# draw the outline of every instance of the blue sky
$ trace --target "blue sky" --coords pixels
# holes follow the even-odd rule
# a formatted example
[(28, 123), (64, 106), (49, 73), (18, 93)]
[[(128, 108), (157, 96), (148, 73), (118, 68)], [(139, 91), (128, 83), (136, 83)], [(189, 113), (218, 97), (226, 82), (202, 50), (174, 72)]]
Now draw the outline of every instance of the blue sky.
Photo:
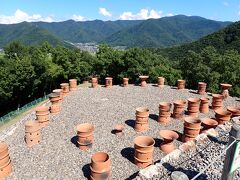
[(17, 23), (23, 21), (45, 21), (49, 22), (54, 21), (63, 21), (69, 19), (80, 21), (99, 19), (103, 20), (132, 19), (139, 19), (158, 18), (166, 16), (170, 16), (179, 14), (200, 16), (211, 19), (223, 21), (235, 21), (240, 20), (240, 0), (87, 0), (15, 0), (0, 0), (1, 3), (0, 8), (0, 23), (10, 24), (11, 23)]

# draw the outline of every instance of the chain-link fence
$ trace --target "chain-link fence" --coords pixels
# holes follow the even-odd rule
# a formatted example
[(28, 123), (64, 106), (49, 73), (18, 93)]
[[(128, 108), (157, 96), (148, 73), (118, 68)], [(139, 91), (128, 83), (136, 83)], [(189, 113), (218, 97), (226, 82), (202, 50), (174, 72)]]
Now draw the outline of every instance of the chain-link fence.
[(5, 115), (1, 117), (0, 118), (0, 126), (1, 126), (6, 123), (10, 121), (12, 119), (24, 112), (36, 105), (41, 102), (42, 102), (48, 98), (48, 95), (45, 96), (40, 98), (39, 98), (27, 104), (22, 107), (21, 107), (16, 110), (12, 111)]

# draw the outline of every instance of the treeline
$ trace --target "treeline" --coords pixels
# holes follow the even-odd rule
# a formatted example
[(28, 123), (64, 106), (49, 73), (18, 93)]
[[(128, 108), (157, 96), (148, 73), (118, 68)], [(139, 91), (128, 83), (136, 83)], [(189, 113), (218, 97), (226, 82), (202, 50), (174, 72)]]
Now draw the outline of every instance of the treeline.
[(130, 83), (139, 83), (138, 75), (149, 75), (149, 82), (155, 83), (158, 76), (162, 76), (166, 78), (166, 84), (171, 85), (176, 85), (177, 79), (186, 79), (188, 88), (196, 89), (198, 81), (203, 81), (208, 83), (208, 91), (213, 92), (219, 92), (219, 84), (223, 82), (232, 84), (231, 95), (240, 96), (240, 89), (239, 85), (240, 79), (240, 54), (234, 50), (228, 50), (223, 53), (219, 53), (214, 47), (207, 47), (198, 52), (188, 51), (177, 60), (172, 61), (158, 53), (146, 49), (134, 48), (123, 51), (117, 50), (105, 45), (99, 46), (99, 50), (95, 55), (75, 49), (71, 49), (61, 46), (53, 47), (47, 43), (36, 46), (26, 46), (18, 42), (13, 42), (4, 48), (4, 54), (0, 56), (0, 116), (11, 110), (12, 110), (44, 95), (50, 93), (53, 89), (58, 88), (61, 82), (66, 82), (71, 78), (77, 78), (79, 82), (89, 79), (94, 76), (98, 76), (100, 83), (104, 84), (105, 77), (110, 76), (114, 78), (114, 84), (118, 84), (122, 83), (122, 77), (130, 77)]
[(116, 50), (105, 45), (101, 45), (96, 55), (94, 55), (75, 49), (71, 49), (61, 46), (53, 47), (47, 43), (36, 46), (26, 46), (18, 42), (12, 42), (4, 48), (4, 54), (0, 56), (0, 115), (2, 115), (9, 111), (14, 109), (42, 96), (51, 92), (53, 89), (58, 88), (61, 82), (66, 82), (71, 78), (77, 78), (79, 82), (86, 80), (93, 76), (98, 76), (101, 83), (104, 83), (105, 76), (110, 76), (114, 78), (114, 83), (118, 84), (122, 82), (122, 78), (126, 76), (130, 78), (130, 82), (134, 83), (138, 81), (138, 76), (146, 74), (150, 76), (150, 81), (152, 82), (156, 81), (157, 77), (160, 75), (165, 77), (169, 85), (174, 85), (177, 79), (181, 78), (181, 72), (171, 67), (171, 65), (160, 55), (152, 53), (148, 50), (135, 48), (124, 51)]

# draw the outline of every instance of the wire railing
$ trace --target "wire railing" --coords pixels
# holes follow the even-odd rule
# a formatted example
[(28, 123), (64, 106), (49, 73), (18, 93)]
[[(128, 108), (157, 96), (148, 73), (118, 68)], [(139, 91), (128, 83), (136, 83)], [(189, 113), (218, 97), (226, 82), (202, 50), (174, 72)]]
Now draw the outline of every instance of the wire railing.
[(41, 102), (42, 102), (48, 98), (48, 95), (44, 95), (46, 96), (37, 99), (21, 107), (16, 110), (12, 111), (5, 115), (1, 117), (0, 118), (0, 127), (11, 120), (12, 119), (31, 108), (36, 105), (40, 103)]

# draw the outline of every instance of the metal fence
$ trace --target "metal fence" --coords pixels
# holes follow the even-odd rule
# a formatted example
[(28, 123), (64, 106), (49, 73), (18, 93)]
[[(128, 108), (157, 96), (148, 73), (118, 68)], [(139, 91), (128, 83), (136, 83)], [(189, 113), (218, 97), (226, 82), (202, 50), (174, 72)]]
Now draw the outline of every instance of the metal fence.
[(1, 117), (0, 118), (0, 126), (1, 126), (6, 123), (10, 121), (12, 119), (31, 108), (36, 105), (45, 100), (48, 99), (48, 95), (44, 95), (46, 96), (37, 99), (21, 107), (16, 110), (12, 111), (5, 115)]

